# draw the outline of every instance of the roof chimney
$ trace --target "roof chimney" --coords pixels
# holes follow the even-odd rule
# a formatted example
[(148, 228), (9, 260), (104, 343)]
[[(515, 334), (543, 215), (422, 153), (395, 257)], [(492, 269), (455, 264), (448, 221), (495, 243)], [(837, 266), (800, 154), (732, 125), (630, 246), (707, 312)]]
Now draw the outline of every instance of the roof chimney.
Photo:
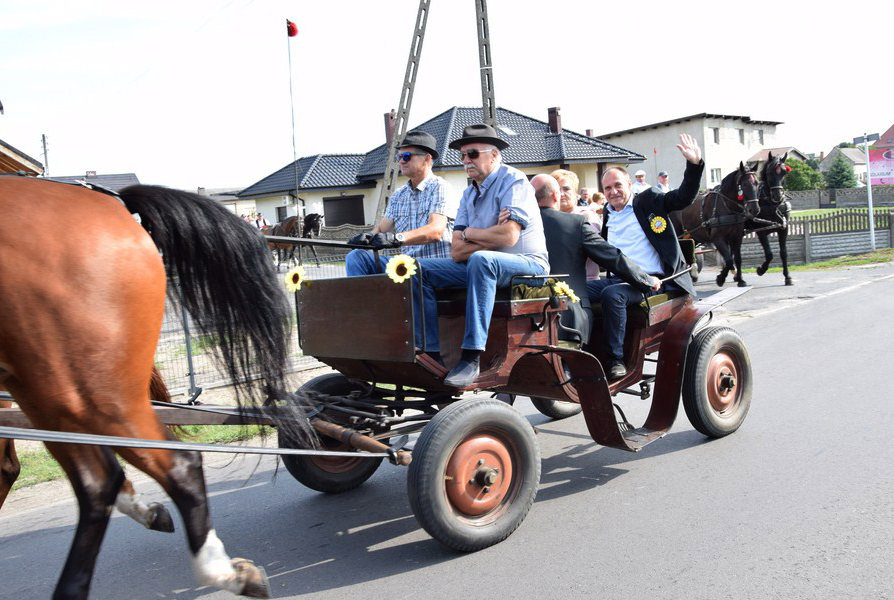
[(560, 111), (560, 107), (552, 107), (548, 109), (548, 115), (549, 131), (552, 133), (561, 133), (562, 131)]
[(586, 136), (591, 138), (594, 137), (593, 129), (586, 129), (585, 132)]
[(821, 151), (819, 156), (819, 160), (821, 161), (824, 160), (825, 156), (825, 155), (824, 151)]
[(396, 115), (393, 109), (388, 113), (384, 113), (384, 119), (386, 138), (386, 147), (391, 149), (393, 142)]

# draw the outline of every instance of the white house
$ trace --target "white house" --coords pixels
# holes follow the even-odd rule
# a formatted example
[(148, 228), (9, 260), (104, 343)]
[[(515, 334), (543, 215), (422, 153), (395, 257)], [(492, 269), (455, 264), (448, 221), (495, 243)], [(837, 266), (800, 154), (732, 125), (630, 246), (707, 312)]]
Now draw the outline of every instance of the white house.
[[(390, 144), (385, 143), (364, 154), (321, 154), (302, 158), (289, 164), (238, 193), (240, 199), (253, 199), (259, 211), (273, 222), (301, 213), (319, 213), (324, 215), (324, 223), (328, 228), (344, 224), (373, 225)], [(563, 129), (559, 108), (549, 108), (547, 121), (540, 121), (503, 108), (497, 108), (498, 134), (511, 145), (502, 153), (505, 161), (531, 176), (561, 168), (573, 171), (578, 175), (582, 187), (597, 188), (602, 172), (609, 166), (643, 162), (643, 156), (601, 140)], [(447, 148), (450, 141), (460, 138), (464, 127), (481, 121), (481, 108), (453, 107), (412, 129), (421, 129), (433, 135), (438, 142), (439, 158), (434, 161), (433, 172), (448, 180), (458, 194), (470, 184), (457, 151)], [(399, 176), (396, 186), (404, 185), (406, 179)], [(295, 202), (296, 181), (299, 192)]]
[(821, 172), (826, 173), (831, 167), (837, 156), (841, 156), (852, 166), (857, 180), (860, 184), (865, 185), (866, 181), (867, 170), (865, 154), (864, 150), (860, 148), (843, 148), (835, 147), (823, 159), (818, 166)]
[(622, 146), (646, 157), (645, 163), (640, 167), (647, 172), (646, 182), (655, 185), (658, 172), (667, 170), (671, 187), (677, 187), (682, 180), (685, 164), (676, 148), (681, 133), (688, 133), (696, 139), (703, 151), (705, 169), (701, 187), (707, 189), (718, 185), (723, 177), (738, 167), (740, 161), (745, 163), (761, 149), (776, 147), (776, 126), (782, 122), (754, 120), (747, 116), (723, 115), (703, 113), (596, 136), (601, 140)]

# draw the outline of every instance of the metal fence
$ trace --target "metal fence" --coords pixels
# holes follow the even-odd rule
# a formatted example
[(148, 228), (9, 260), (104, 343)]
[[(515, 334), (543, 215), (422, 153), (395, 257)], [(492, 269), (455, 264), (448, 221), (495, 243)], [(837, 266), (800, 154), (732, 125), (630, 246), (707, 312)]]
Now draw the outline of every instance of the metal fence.
[[(195, 395), (199, 390), (230, 385), (230, 381), (225, 373), (221, 371), (212, 359), (211, 340), (198, 333), (183, 310), (169, 301), (166, 306), (161, 334), (155, 357), (155, 362), (173, 395), (182, 394)], [(295, 259), (301, 263), (307, 280), (341, 277), (345, 276), (344, 261), (345, 249), (317, 248), (317, 258), (305, 247), (299, 252), (295, 252)], [(292, 340), (289, 368), (292, 372), (321, 366), (313, 357), (304, 356), (299, 345), (294, 315), (292, 321)], [(276, 269), (282, 278), (295, 263), (283, 261)]]

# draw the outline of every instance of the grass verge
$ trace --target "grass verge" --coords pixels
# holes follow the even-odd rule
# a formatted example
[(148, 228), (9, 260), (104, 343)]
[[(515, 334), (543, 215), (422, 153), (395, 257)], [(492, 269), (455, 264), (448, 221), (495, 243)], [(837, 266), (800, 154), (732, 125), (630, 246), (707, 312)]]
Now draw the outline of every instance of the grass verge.
[[(789, 271), (793, 272), (798, 271), (825, 270), (835, 269), (872, 264), (880, 264), (894, 261), (894, 248), (882, 248), (870, 253), (855, 255), (848, 255), (836, 257), (825, 261), (798, 265), (789, 265)], [(781, 266), (773, 266), (767, 272), (774, 273), (778, 273), (782, 272)], [(743, 267), (743, 272), (752, 272), (756, 271), (756, 267), (746, 268)]]
[[(181, 426), (179, 435), (180, 439), (193, 443), (226, 444), (234, 443), (254, 438), (261, 435), (270, 434), (274, 431), (271, 427), (220, 425), (198, 426)], [(18, 457), (21, 464), (21, 473), (12, 490), (28, 487), (44, 482), (51, 481), (66, 477), (59, 464), (55, 460), (43, 447), (18, 450)]]

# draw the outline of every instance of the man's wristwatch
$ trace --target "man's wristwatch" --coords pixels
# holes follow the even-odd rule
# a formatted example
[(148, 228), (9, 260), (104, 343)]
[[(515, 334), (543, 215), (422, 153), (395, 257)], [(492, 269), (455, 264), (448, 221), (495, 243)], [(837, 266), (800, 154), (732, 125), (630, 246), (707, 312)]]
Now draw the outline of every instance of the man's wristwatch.
[(403, 244), (405, 239), (403, 233), (397, 233), (395, 236), (395, 240), (402, 244)]
[(461, 232), (461, 240), (464, 242), (468, 241), (467, 240), (466, 235), (466, 231), (464, 228)]

